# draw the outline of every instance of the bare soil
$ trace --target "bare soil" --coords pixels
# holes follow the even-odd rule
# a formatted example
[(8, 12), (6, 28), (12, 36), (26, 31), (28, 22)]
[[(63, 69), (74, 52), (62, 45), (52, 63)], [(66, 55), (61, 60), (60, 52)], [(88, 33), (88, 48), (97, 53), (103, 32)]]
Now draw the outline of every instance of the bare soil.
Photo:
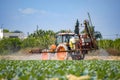
[[(90, 52), (87, 54), (86, 55), (84, 60), (120, 60), (120, 56), (110, 56), (108, 52), (107, 52), (103, 49), (99, 49), (101, 50), (98, 50)], [(0, 60), (41, 60), (41, 54), (37, 54), (23, 53), (19, 52), (14, 54), (8, 55), (0, 55)], [(49, 59), (50, 60), (56, 60), (54, 55), (52, 54), (50, 54)]]

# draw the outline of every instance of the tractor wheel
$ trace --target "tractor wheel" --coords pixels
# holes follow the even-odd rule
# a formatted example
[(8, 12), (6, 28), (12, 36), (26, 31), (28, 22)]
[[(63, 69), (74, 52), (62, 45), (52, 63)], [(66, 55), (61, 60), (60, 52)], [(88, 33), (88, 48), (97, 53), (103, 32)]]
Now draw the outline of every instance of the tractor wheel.
[(67, 56), (67, 60), (73, 60), (71, 55), (69, 53)]
[(59, 44), (56, 49), (56, 56), (57, 60), (64, 60), (68, 59), (68, 52), (63, 52), (68, 50), (67, 46), (63, 44)]
[(41, 60), (49, 60), (49, 54), (46, 50), (44, 53), (44, 50), (42, 54), (41, 52)]
[(80, 56), (79, 60), (83, 60), (85, 57), (85, 53), (80, 53), (80, 55), (78, 56)]
[[(75, 60), (80, 60), (84, 59), (85, 55), (87, 52), (84, 50), (80, 51), (77, 51), (75, 52), (77, 55), (73, 57)], [(76, 50), (77, 49), (82, 49), (81, 46), (80, 42), (79, 41), (75, 43)]]
[(72, 59), (75, 60), (83, 60), (85, 56), (85, 54), (78, 52), (80, 53), (75, 54), (77, 55), (72, 55)]

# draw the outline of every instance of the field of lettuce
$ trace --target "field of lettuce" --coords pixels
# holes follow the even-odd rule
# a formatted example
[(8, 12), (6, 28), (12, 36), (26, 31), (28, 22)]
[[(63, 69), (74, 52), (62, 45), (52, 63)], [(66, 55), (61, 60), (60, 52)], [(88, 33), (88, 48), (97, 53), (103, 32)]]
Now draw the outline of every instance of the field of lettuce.
[[(51, 61), (53, 60), (46, 61), (30, 60), (26, 61), (18, 60), (0, 60), (0, 80), (75, 80), (67, 77), (71, 74), (75, 76), (76, 77), (86, 76), (86, 75), (90, 77), (87, 80), (120, 80), (120, 61), (113, 61), (95, 60), (84, 60), (78, 61), (74, 60), (62, 61)], [(82, 80), (78, 78), (76, 78), (79, 80)]]

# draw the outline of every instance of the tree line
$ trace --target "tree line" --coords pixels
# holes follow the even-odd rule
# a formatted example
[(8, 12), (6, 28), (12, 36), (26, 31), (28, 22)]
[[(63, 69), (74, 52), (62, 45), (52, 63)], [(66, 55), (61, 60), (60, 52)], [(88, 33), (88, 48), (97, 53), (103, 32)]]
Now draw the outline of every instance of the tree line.
[(43, 30), (39, 29), (41, 30), (38, 30), (28, 36), (28, 38), (27, 38), (23, 40), (22, 40), (18, 38), (4, 38), (1, 40), (0, 41), (0, 54), (7, 54), (16, 52), (20, 50), (21, 49), (30, 48), (37, 47), (42, 49), (47, 48), (50, 46), (48, 45), (54, 44), (55, 40), (55, 32), (54, 32), (50, 30), (47, 31)]
[[(40, 29), (39, 31), (38, 26), (36, 30), (36, 31), (28, 36), (29, 37), (23, 40), (18, 39), (20, 38), (5, 38), (1, 40), (0, 41), (0, 54), (4, 54), (11, 53), (15, 52), (21, 49), (29, 48), (33, 48), (36, 47), (42, 49), (48, 48), (51, 44), (55, 44), (55, 36), (57, 33), (64, 32), (73, 32), (70, 30), (61, 30), (57, 32), (56, 33), (50, 30), (47, 30), (47, 31)], [(79, 26), (80, 28), (79, 23), (79, 22), (77, 19), (76, 23), (74, 33), (78, 34), (80, 33), (79, 30)], [(94, 36), (97, 38), (95, 39), (100, 38), (101, 38), (101, 33), (99, 32), (94, 32), (94, 30), (90, 33), (94, 33)], [(10, 30), (5, 29), (2, 31), (6, 33), (11, 31), (8, 31)], [(13, 32), (17, 33), (21, 33), (21, 31), (17, 30)], [(91, 28), (91, 26), (88, 27)]]
[[(68, 32), (68, 31), (64, 30), (58, 31), (56, 34), (54, 31), (48, 30), (47, 31), (43, 30), (39, 29), (41, 30), (37, 30), (33, 33), (28, 36), (29, 37), (23, 40), (18, 39), (20, 38), (4, 38), (1, 40), (0, 41), (0, 54), (4, 54), (13, 53), (19, 51), (21, 49), (30, 48), (34, 48), (36, 47), (41, 49), (50, 48), (48, 47), (52, 44), (55, 44), (55, 35), (60, 32)], [(99, 40), (98, 43), (99, 48), (101, 48), (105, 49), (110, 53), (113, 55), (120, 55), (120, 37), (119, 39), (111, 40), (107, 39), (103, 40)], [(69, 33), (70, 32), (72, 31), (69, 31)]]

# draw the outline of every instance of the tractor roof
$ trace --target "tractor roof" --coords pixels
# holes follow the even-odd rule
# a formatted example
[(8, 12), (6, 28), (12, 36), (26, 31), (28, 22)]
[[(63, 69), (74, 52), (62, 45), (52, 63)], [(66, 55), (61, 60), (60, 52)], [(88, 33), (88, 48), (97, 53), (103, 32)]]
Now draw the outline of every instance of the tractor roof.
[(58, 33), (57, 35), (59, 36), (60, 35), (75, 35), (75, 33)]

